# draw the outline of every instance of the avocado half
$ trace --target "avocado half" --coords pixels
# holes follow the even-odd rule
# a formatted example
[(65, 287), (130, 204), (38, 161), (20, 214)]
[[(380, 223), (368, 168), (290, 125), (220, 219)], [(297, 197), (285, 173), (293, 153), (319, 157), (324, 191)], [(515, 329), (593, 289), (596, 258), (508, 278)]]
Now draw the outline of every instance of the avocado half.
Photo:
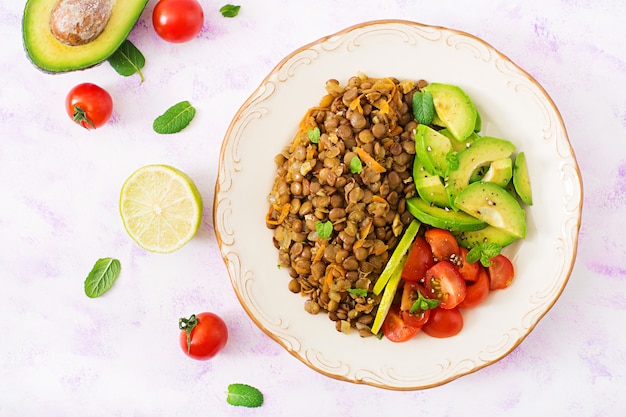
[(66, 45), (55, 38), (50, 29), (49, 21), (52, 10), (58, 0), (27, 0), (24, 11), (22, 27), (24, 47), (32, 63), (43, 71), (51, 73), (58, 73), (84, 69), (94, 66), (102, 62), (115, 52), (128, 36), (147, 4), (148, 0), (129, 0), (115, 1), (108, 24), (99, 36), (91, 42), (84, 45), (74, 46)]

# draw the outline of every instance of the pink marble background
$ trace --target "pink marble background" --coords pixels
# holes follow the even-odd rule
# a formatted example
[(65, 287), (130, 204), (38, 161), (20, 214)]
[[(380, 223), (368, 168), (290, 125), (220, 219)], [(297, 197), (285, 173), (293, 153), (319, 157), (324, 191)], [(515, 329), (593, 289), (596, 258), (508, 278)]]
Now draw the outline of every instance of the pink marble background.
[[(155, 35), (150, 19), (155, 0), (150, 1), (130, 38), (146, 55), (143, 85), (137, 77), (121, 78), (106, 63), (90, 70), (58, 75), (40, 73), (28, 62), (22, 46), (21, 21), (24, 1), (2, 0), (0, 4), (0, 75), (0, 402), (0, 417), (43, 416), (308, 416), (331, 415), (356, 416), (388, 415), (457, 416), (623, 416), (626, 412), (626, 225), (626, 3), (619, 0), (545, 0), (511, 1), (477, 0), (473, 2), (402, 0), (348, 2), (242, 1), (239, 17), (225, 20), (218, 12), (223, 3), (201, 0), (207, 22), (198, 38), (186, 44), (168, 45)], [(492, 44), (539, 81), (559, 106), (582, 172), (585, 192), (578, 256), (570, 281), (558, 302), (517, 349), (497, 363), (440, 387), (415, 392), (396, 392), (337, 381), (314, 372), (274, 343), (253, 324), (237, 301), (219, 253), (212, 225), (212, 206), (220, 144), (234, 113), (273, 67), (296, 48), (356, 23), (383, 18), (405, 19), (467, 31)], [(200, 233), (183, 249), (167, 256), (148, 253), (135, 246), (123, 230), (116, 205), (122, 181), (136, 168), (149, 163), (168, 163), (184, 170), (195, 180), (206, 204)], [(230, 328), (230, 342), (219, 356), (208, 362), (195, 362), (183, 355), (177, 343), (177, 318), (207, 310), (219, 313)], [(71, 123), (63, 109), (64, 96), (74, 84), (87, 81), (97, 83), (111, 92), (115, 105), (113, 119), (106, 127), (90, 133)], [(123, 269), (113, 289), (97, 300), (86, 298), (82, 283), (97, 258), (107, 256), (119, 258)], [(151, 121), (172, 104), (189, 99), (199, 112), (190, 127), (176, 136), (160, 136), (152, 132)], [(265, 404), (259, 409), (232, 408), (225, 401), (227, 385), (237, 381), (257, 386), (265, 395)]]

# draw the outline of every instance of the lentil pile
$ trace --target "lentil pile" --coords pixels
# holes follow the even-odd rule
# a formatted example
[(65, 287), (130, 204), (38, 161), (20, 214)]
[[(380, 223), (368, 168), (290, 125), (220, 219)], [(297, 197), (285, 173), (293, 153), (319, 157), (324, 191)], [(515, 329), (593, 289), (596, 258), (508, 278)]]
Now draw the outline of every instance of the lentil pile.
[(301, 121), (298, 132), (292, 142), (275, 157), (276, 169), (275, 183), (268, 197), (269, 209), (266, 218), (267, 227), (273, 230), (273, 242), (278, 251), (279, 266), (289, 270), (288, 290), (305, 296), (304, 309), (311, 314), (326, 313), (340, 331), (347, 333), (354, 329), (362, 336), (370, 336), (372, 323), (380, 300), (371, 290), (397, 244), (404, 229), (414, 217), (405, 209), (405, 200), (416, 193), (412, 175), (415, 146), (414, 136), (417, 125), (412, 112), (412, 95), (428, 84), (424, 81), (398, 80), (394, 78), (371, 78), (361, 73), (348, 79), (346, 86), (333, 79), (326, 81), (326, 94), (321, 100), (319, 106), (310, 108)]

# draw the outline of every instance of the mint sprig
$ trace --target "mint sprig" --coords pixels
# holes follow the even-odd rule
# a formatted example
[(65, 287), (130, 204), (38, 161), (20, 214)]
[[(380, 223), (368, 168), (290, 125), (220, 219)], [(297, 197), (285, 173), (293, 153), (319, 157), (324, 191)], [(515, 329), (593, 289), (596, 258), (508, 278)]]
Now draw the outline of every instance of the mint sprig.
[(349, 162), (349, 166), (351, 173), (356, 174), (360, 174), (362, 171), (363, 165), (362, 167), (362, 162), (358, 156), (354, 156)]
[(490, 267), (490, 259), (499, 255), (502, 249), (501, 245), (494, 243), (485, 243), (476, 246), (470, 249), (466, 256), (467, 262), (473, 263), (479, 261), (485, 267)]
[(435, 308), (440, 305), (440, 301), (436, 299), (430, 299), (423, 297), (421, 293), (417, 290), (418, 298), (414, 302), (409, 311), (412, 315), (413, 314), (418, 311), (424, 311)]
[(455, 170), (459, 168), (459, 163), (458, 154), (456, 151), (452, 150), (446, 154), (445, 159), (447, 163), (450, 170)]
[(141, 82), (144, 82), (144, 77), (141, 71), (145, 64), (145, 57), (133, 43), (127, 39), (120, 46), (107, 60), (117, 73), (123, 76), (131, 76), (136, 73), (139, 75)]
[(84, 284), (84, 290), (86, 295), (91, 298), (97, 298), (109, 290), (113, 285), (120, 273), (121, 267), (119, 260), (111, 258), (99, 258), (96, 262), (86, 278)]
[(333, 230), (333, 226), (331, 221), (329, 221), (323, 222), (318, 220), (315, 224), (316, 231), (319, 237), (323, 239), (328, 239), (331, 235)]
[(320, 134), (320, 130), (318, 127), (314, 127), (316, 128), (310, 129), (306, 132), (308, 136), (310, 141), (315, 144), (317, 144), (319, 142), (321, 133)]
[(412, 101), (412, 107), (414, 116), (417, 122), (421, 124), (427, 125), (431, 124), (434, 118), (435, 114), (435, 110), (433, 98), (432, 94), (428, 91), (418, 91), (413, 94)]
[(237, 16), (239, 12), (241, 6), (237, 5), (227, 4), (223, 6), (219, 9), (219, 10), (222, 15), (222, 16), (230, 18)]
[(229, 384), (228, 389), (227, 400), (228, 404), (235, 406), (241, 406), (251, 408), (259, 407), (263, 404), (264, 398), (262, 393), (256, 388), (246, 384), (239, 383)]
[(347, 291), (349, 293), (357, 296), (358, 297), (365, 297), (368, 295), (368, 291), (366, 289), (354, 288), (348, 288)]
[(191, 105), (189, 101), (182, 101), (172, 106), (161, 115), (154, 120), (153, 124), (153, 128), (156, 133), (163, 134), (171, 134), (179, 132), (188, 126), (193, 119), (196, 113), (196, 109)]

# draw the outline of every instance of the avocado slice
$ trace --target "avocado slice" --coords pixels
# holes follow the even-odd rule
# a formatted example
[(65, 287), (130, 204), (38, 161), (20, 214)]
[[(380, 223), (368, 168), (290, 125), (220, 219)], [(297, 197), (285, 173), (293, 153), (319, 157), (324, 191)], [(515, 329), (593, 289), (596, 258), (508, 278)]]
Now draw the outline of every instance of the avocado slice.
[(474, 132), (480, 132), (482, 129), (482, 118), (480, 114), (480, 112), (476, 111), (476, 120), (474, 130)]
[(476, 124), (477, 113), (473, 103), (469, 96), (459, 86), (441, 83), (432, 83), (422, 89), (431, 93), (433, 97), (433, 102), (438, 118), (458, 141), (463, 141), (474, 131)]
[(483, 229), (487, 226), (486, 222), (476, 217), (470, 215), (461, 211), (455, 211), (434, 206), (418, 197), (411, 197), (406, 200), (407, 210), (417, 219), (422, 222), (431, 226), (452, 231), (474, 231)]
[(515, 159), (515, 162), (513, 168), (513, 184), (516, 192), (522, 202), (528, 205), (532, 205), (533, 203), (530, 182), (526, 160), (524, 152), (519, 152)]
[(510, 194), (503, 188), (493, 183), (487, 182), (476, 182), (467, 186), (456, 196), (455, 205), (464, 212), (481, 220), (490, 225), (518, 238), (524, 238), (526, 235), (526, 219), (525, 212), (515, 197)]
[(513, 164), (512, 159), (508, 157), (492, 161), (488, 169), (482, 178), (482, 181), (492, 182), (504, 188), (505, 188), (510, 181), (512, 177), (513, 169)]
[(442, 178), (438, 175), (433, 175), (427, 172), (418, 156), (414, 157), (413, 173), (413, 177), (416, 189), (420, 197), (430, 204), (433, 204), (439, 207), (449, 207), (449, 199), (443, 183)]
[(447, 170), (448, 164), (446, 157), (449, 152), (453, 150), (450, 139), (426, 125), (419, 124), (415, 134), (415, 143), (416, 153), (428, 173), (435, 175), (443, 176)]
[(482, 166), (487, 165), (496, 160), (509, 157), (516, 149), (515, 145), (509, 141), (488, 136), (483, 136), (478, 139), (474, 140), (468, 148), (458, 152), (457, 156), (459, 164), (456, 170), (449, 170), (446, 176), (446, 189), (453, 209), (457, 210), (456, 202), (456, 197), (470, 182), (475, 171)]
[(50, 27), (50, 20), (51, 14), (58, 0), (27, 0), (23, 14), (22, 27), (24, 47), (29, 58), (36, 67), (45, 72), (52, 73), (59, 73), (89, 68), (102, 62), (115, 52), (127, 37), (133, 28), (147, 4), (148, 0), (129, 0), (113, 2), (110, 18), (103, 31), (94, 39), (90, 42), (82, 45), (72, 46), (58, 40), (53, 34)]
[(488, 225), (488, 226), (480, 230), (476, 231), (452, 232), (459, 245), (467, 249), (471, 249), (476, 246), (486, 243), (494, 243), (504, 247), (514, 242), (517, 238), (497, 228)]
[(461, 141), (456, 140), (449, 130), (446, 128), (437, 131), (441, 134), (449, 138), (453, 149), (456, 151), (460, 151), (470, 146), (472, 142), (480, 137), (476, 132), (472, 132), (465, 140)]

